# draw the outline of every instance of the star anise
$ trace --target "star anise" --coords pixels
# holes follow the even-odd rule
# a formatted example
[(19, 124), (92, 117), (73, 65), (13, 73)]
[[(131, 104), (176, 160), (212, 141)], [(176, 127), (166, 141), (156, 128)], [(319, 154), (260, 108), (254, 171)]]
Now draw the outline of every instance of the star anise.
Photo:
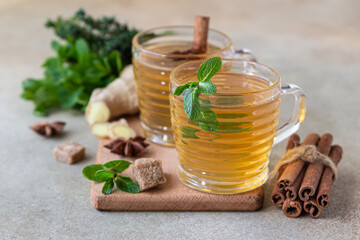
[(40, 135), (46, 136), (49, 137), (53, 136), (61, 132), (63, 129), (66, 123), (65, 122), (57, 121), (50, 123), (49, 124), (46, 120), (45, 122), (38, 123), (30, 126), (28, 127)]
[(118, 154), (123, 156), (127, 156), (129, 157), (134, 156), (138, 157), (142, 155), (147, 152), (146, 146), (147, 148), (150, 144), (145, 143), (145, 138), (144, 138), (140, 136), (136, 136), (136, 137), (127, 140), (124, 138), (120, 137), (116, 139), (108, 144), (103, 147), (105, 147), (111, 150), (112, 153)]

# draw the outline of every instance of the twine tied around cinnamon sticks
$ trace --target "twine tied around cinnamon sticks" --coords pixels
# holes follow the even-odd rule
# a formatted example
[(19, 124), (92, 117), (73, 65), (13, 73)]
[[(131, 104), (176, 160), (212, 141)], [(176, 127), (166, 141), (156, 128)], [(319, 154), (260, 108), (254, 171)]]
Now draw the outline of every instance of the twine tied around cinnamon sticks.
[(319, 163), (324, 165), (325, 166), (330, 168), (333, 173), (333, 180), (336, 181), (338, 174), (337, 168), (333, 161), (327, 156), (326, 156), (318, 151), (317, 152), (316, 146), (312, 145), (307, 145), (303, 146), (299, 146), (289, 150), (285, 153), (271, 172), (269, 176), (269, 179), (271, 179), (276, 176), (276, 175), (281, 167), (294, 161), (299, 160), (310, 163)]
[(289, 217), (299, 217), (303, 211), (307, 212), (312, 218), (316, 218), (320, 217), (322, 210), (329, 206), (331, 190), (333, 184), (338, 175), (336, 166), (338, 165), (342, 157), (343, 149), (338, 145), (332, 145), (333, 140), (333, 136), (327, 133), (320, 137), (317, 133), (312, 133), (307, 136), (300, 145), (300, 138), (297, 134), (293, 134), (290, 138), (286, 148), (286, 152), (275, 168), (271, 173), (271, 177), (275, 176), (277, 172), (279, 173), (270, 198), (273, 205), (281, 208), (285, 215)]

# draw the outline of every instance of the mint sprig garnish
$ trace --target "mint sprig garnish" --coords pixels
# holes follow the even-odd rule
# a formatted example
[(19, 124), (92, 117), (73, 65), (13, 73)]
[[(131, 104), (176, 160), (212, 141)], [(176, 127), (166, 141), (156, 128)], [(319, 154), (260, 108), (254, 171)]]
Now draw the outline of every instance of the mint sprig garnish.
[(201, 107), (199, 101), (200, 93), (206, 95), (211, 95), (216, 93), (217, 91), (216, 85), (212, 82), (209, 82), (214, 75), (220, 70), (222, 66), (222, 62), (220, 57), (214, 57), (205, 61), (199, 68), (197, 74), (197, 82), (189, 82), (181, 86), (179, 86), (174, 90), (174, 95), (179, 96), (186, 90), (184, 97), (184, 109), (186, 114), (189, 118), (191, 120), (197, 121), (199, 125), (203, 130), (208, 131), (216, 131), (219, 127), (219, 123), (216, 114), (208, 107)]
[(111, 193), (115, 183), (120, 190), (125, 192), (134, 193), (140, 193), (140, 188), (131, 178), (118, 175), (125, 170), (130, 166), (131, 162), (123, 160), (115, 160), (102, 164), (96, 164), (90, 165), (85, 167), (82, 172), (84, 177), (92, 181), (99, 182), (105, 182), (105, 183), (102, 189), (103, 194), (107, 195)]

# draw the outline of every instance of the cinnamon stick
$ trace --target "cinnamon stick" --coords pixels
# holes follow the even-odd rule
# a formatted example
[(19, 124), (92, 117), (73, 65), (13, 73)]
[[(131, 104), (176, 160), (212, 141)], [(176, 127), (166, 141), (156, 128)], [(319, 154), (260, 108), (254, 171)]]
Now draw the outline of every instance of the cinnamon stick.
[[(277, 184), (279, 188), (281, 190), (288, 186), (292, 186), (298, 175), (299, 175), (305, 164), (306, 163), (300, 160), (296, 160), (290, 163), (289, 163), (283, 173), (278, 180)], [(318, 134), (313, 133), (308, 135), (301, 145), (316, 145), (320, 137)]]
[(286, 196), (286, 198), (290, 198), (288, 199), (293, 200), (297, 199), (298, 195), (298, 192), (305, 174), (307, 168), (307, 164), (304, 164), (304, 165), (301, 171), (294, 182), (293, 185), (289, 186), (286, 186), (284, 189)]
[(293, 218), (299, 217), (302, 212), (302, 204), (300, 200), (298, 199), (294, 200), (290, 200), (288, 197), (284, 202), (282, 209), (283, 213), (288, 217)]
[(205, 16), (195, 16), (194, 31), (193, 43), (192, 47), (192, 51), (198, 53), (205, 53), (207, 49), (207, 43), (209, 24), (209, 17)]
[(310, 199), (304, 202), (304, 209), (312, 218), (316, 218), (320, 217), (321, 213), (321, 209), (318, 205), (315, 197), (311, 197)]
[[(273, 190), (271, 194), (271, 198), (270, 198), (273, 205), (277, 207), (281, 207), (283, 204), (285, 200), (285, 194), (284, 190), (280, 189), (279, 188), (277, 184), (275, 184)], [(300, 145), (300, 137), (296, 134), (294, 134), (289, 138), (288, 143), (286, 150), (287, 150), (291, 149)], [(279, 169), (278, 178), (279, 178), (281, 174), (282, 174), (286, 167), (286, 164)]]
[[(324, 169), (324, 165), (321, 163), (311, 163), (306, 170), (305, 174), (300, 187), (299, 193), (299, 197), (303, 202), (307, 201), (311, 198), (310, 197), (314, 196), (318, 187), (318, 185)], [(317, 148), (318, 151), (323, 154), (327, 156), (328, 156), (331, 148), (331, 146), (333, 139), (332, 135), (327, 133), (323, 135), (319, 141)]]
[[(318, 190), (317, 197), (317, 203), (320, 207), (324, 208), (329, 207), (331, 190), (333, 182), (333, 173), (331, 169), (327, 167), (326, 167), (321, 178)], [(331, 147), (331, 148), (329, 156), (336, 166), (338, 165), (342, 157), (343, 150), (342, 149), (339, 145), (335, 145)]]

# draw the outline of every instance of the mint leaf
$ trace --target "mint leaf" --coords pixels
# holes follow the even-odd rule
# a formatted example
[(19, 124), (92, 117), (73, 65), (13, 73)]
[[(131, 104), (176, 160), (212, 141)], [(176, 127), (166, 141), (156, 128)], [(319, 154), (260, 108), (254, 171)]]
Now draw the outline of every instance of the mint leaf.
[(197, 81), (200, 82), (208, 82), (215, 74), (217, 72), (221, 69), (222, 65), (222, 62), (220, 57), (214, 57), (205, 61), (200, 67), (197, 74)]
[(113, 168), (116, 172), (120, 173), (127, 169), (130, 166), (131, 162), (123, 160), (113, 160), (115, 161), (110, 161), (104, 164), (104, 167), (109, 168), (107, 169)]
[(121, 74), (122, 66), (121, 58), (118, 51), (113, 50), (108, 56), (109, 63), (111, 67), (112, 71), (113, 72), (117, 75)]
[(199, 88), (200, 93), (207, 95), (211, 95), (216, 93), (217, 91), (216, 85), (212, 82), (199, 82), (198, 88)]
[(189, 82), (181, 86), (179, 86), (175, 89), (174, 94), (174, 95), (178, 96), (182, 94), (184, 90), (188, 89), (190, 86), (194, 86), (198, 83), (194, 82)]
[(111, 179), (108, 179), (105, 183), (102, 189), (102, 193), (105, 195), (106, 195), (110, 194), (114, 186), (114, 181), (111, 177)]
[(116, 184), (118, 188), (122, 191), (132, 193), (139, 193), (140, 191), (140, 189), (138, 185), (133, 182), (131, 178), (122, 176), (118, 176), (115, 181)]
[(248, 114), (242, 113), (237, 113), (239, 114), (234, 113), (230, 113), (230, 114), (225, 113), (223, 114), (217, 114), (217, 117), (224, 119), (230, 119), (243, 118), (247, 116), (248, 116)]
[(185, 138), (197, 139), (200, 137), (197, 137), (195, 133), (201, 131), (199, 130), (191, 127), (185, 126), (181, 127), (180, 129), (182, 133), (182, 137)]
[(219, 122), (218, 122), (216, 114), (209, 108), (207, 107), (202, 107), (201, 110), (201, 117), (198, 121), (199, 126), (203, 129), (203, 130), (212, 132), (213, 131), (217, 131), (219, 128)]
[(92, 181), (97, 181), (96, 177), (95, 176), (96, 172), (103, 169), (103, 166), (100, 164), (93, 164), (95, 165), (90, 165), (85, 167), (82, 172), (83, 176), (88, 179)]
[(243, 98), (235, 97), (225, 96), (227, 97), (221, 97), (216, 99), (215, 102), (216, 104), (228, 106), (233, 106), (238, 105), (244, 103), (244, 99)]
[(191, 87), (190, 87), (185, 94), (184, 99), (184, 109), (186, 114), (191, 120), (195, 120), (199, 118), (200, 114), (200, 105), (198, 101), (199, 95), (200, 93), (198, 88), (196, 86), (195, 88)]
[(75, 43), (76, 49), (76, 51), (79, 57), (82, 56), (89, 54), (90, 50), (88, 45), (86, 41), (84, 39), (80, 38), (78, 39), (77, 39)]
[(115, 172), (107, 170), (98, 170), (95, 174), (95, 178), (97, 182), (101, 182), (106, 181), (109, 179), (113, 179), (116, 174)]

